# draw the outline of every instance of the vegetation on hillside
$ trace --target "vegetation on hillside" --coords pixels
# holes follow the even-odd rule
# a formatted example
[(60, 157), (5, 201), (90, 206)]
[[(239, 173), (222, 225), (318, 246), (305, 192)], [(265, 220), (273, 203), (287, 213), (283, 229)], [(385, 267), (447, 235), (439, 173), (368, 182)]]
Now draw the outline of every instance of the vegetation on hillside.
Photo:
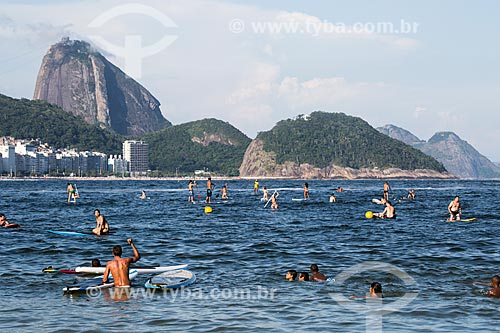
[(265, 151), (276, 153), (277, 163), (289, 161), (299, 164), (307, 163), (322, 168), (331, 164), (358, 169), (363, 168), (375, 168), (384, 169), (393, 167), (406, 170), (423, 169), (429, 169), (439, 171), (445, 171), (444, 166), (433, 158), (428, 156), (414, 148), (380, 133), (366, 122), (359, 118), (346, 115), (342, 113), (327, 113), (318, 111), (306, 116), (301, 115), (294, 119), (289, 119), (278, 122), (276, 126), (269, 131), (259, 133), (257, 138), (263, 140)]
[(122, 143), (124, 138), (107, 130), (85, 123), (82, 119), (64, 111), (58, 107), (39, 100), (15, 99), (0, 94), (0, 136), (9, 136), (19, 139), (38, 139), (56, 148), (75, 148), (80, 150), (97, 151), (109, 154), (121, 154), (122, 148)]
[(234, 176), (239, 175), (239, 168), (245, 151), (251, 140), (230, 124), (216, 119), (205, 119), (173, 126), (163, 130), (143, 136), (141, 139), (149, 143), (150, 166), (152, 170), (157, 170), (166, 175), (179, 174), (191, 174), (196, 170), (204, 170), (221, 175)]

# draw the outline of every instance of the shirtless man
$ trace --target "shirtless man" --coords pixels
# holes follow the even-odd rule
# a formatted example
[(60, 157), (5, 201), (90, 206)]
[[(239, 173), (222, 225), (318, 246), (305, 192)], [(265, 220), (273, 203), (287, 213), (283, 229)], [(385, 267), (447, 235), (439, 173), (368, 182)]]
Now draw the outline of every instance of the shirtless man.
[(496, 275), (494, 276), (493, 276), (491, 281), (491, 285), (493, 288), (493, 289), (488, 291), (487, 294), (487, 295), (495, 297), (500, 297), (500, 276)]
[(308, 195), (309, 190), (309, 186), (307, 182), (303, 184), (303, 188), (304, 194), (303, 192), (304, 200), (308, 200), (309, 199), (310, 201), (309, 193)]
[(389, 196), (390, 186), (388, 182), (386, 182), (388, 181), (384, 182), (383, 189), (384, 192), (383, 197), (387, 200), (389, 200)]
[(315, 264), (311, 264), (310, 269), (311, 273), (310, 278), (311, 281), (326, 281), (327, 279), (327, 277), (323, 274), (319, 272), (319, 269), (317, 265)]
[[(67, 183), (68, 203), (72, 202), (76, 202), (75, 190), (72, 184), (71, 183)], [(73, 201), (70, 200), (73, 199)]]
[(380, 218), (387, 218), (394, 219), (396, 218), (395, 209), (388, 200), (386, 203), (386, 206), (383, 212), (381, 213), (375, 213), (374, 216), (376, 216)]
[(210, 203), (211, 201), (212, 191), (214, 186), (211, 181), (211, 177), (208, 177), (207, 182), (207, 190), (206, 203)]
[(192, 180), (189, 180), (188, 187), (188, 193), (189, 191), (188, 198), (188, 202), (194, 202), (194, 194), (193, 190), (195, 186), (197, 186), (196, 182)]
[(451, 201), (448, 207), (448, 211), (450, 215), (449, 220), (450, 221), (460, 220), (461, 210), (461, 204), (459, 200), (459, 196), (456, 196), (453, 201)]
[(128, 244), (130, 244), (133, 250), (134, 254), (134, 258), (121, 258), (122, 252), (122, 247), (119, 245), (114, 246), (112, 252), (114, 256), (114, 259), (108, 262), (105, 270), (103, 280), (103, 284), (108, 282), (109, 273), (111, 273), (113, 277), (115, 287), (130, 287), (129, 272), (129, 265), (138, 261), (141, 257), (132, 240), (133, 239), (127, 239)]
[(109, 224), (105, 217), (101, 215), (99, 210), (95, 208), (94, 214), (96, 218), (96, 228), (93, 229), (92, 232), (97, 235), (109, 234)]

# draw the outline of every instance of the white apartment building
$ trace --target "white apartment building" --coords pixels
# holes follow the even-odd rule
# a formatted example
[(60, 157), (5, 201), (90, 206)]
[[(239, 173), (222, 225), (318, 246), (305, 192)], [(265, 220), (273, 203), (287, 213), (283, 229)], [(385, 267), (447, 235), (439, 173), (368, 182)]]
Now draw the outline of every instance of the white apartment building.
[(128, 169), (131, 174), (142, 175), (146, 175), (149, 168), (149, 150), (148, 143), (142, 141), (128, 140), (123, 143), (123, 159), (127, 161), (128, 165)]

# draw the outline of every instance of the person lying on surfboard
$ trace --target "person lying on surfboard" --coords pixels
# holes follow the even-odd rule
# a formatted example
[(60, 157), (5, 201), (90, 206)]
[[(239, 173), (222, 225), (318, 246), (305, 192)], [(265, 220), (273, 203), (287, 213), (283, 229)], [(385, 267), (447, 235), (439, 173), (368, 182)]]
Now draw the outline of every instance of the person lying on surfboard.
[(107, 263), (103, 278), (103, 284), (108, 282), (108, 278), (110, 273), (112, 274), (114, 282), (114, 287), (130, 287), (129, 271), (129, 267), (131, 263), (137, 262), (141, 257), (133, 242), (134, 241), (130, 238), (126, 240), (130, 245), (134, 253), (134, 258), (121, 258), (122, 252), (122, 247), (119, 245), (114, 246), (112, 251), (114, 259)]
[(4, 214), (2, 213), (0, 213), (0, 225), (1, 227), (5, 227), (9, 225), (10, 223), (6, 218)]
[(384, 218), (395, 219), (396, 217), (395, 209), (388, 200), (387, 202), (386, 200), (386, 206), (383, 212), (379, 213), (374, 213), (373, 215), (379, 218)]
[(491, 286), (494, 288), (487, 292), (487, 295), (495, 297), (500, 297), (500, 276), (496, 275), (492, 277), (491, 282)]

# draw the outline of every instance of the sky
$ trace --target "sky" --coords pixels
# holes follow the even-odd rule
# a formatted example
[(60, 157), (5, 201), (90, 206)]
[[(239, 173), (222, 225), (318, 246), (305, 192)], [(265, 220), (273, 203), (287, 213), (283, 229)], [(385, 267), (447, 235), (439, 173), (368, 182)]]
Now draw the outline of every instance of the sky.
[(228, 122), (253, 139), (258, 132), (270, 130), (278, 121), (318, 110), (343, 113), (362, 118), (374, 127), (392, 124), (408, 130), (425, 141), (438, 131), (453, 131), (493, 161), (500, 162), (500, 129), (500, 46), (498, 42), (500, 2), (493, 0), (465, 1), (409, 1), (405, 0), (353, 1), (264, 1), (214, 0), (142, 1), (80, 0), (14, 1), (0, 0), (0, 93), (17, 98), (32, 98), (37, 74), (43, 57), (50, 46), (66, 36), (90, 42), (112, 62), (143, 85), (159, 100), (164, 117), (175, 124), (207, 118), (216, 118)]

